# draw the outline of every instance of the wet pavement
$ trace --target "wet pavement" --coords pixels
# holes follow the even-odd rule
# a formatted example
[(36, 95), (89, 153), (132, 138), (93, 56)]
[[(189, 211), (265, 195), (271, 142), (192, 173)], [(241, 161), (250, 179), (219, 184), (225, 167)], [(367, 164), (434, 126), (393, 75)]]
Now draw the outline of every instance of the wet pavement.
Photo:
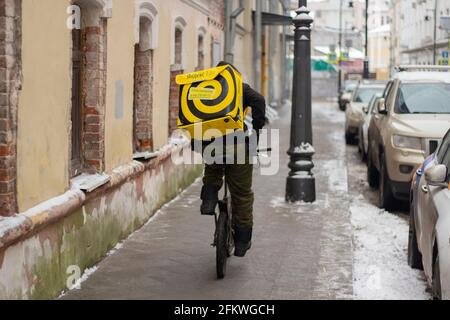
[(374, 201), (374, 192), (363, 188), (362, 172), (357, 173), (348, 162), (357, 160), (347, 152), (354, 152), (353, 146), (347, 150), (344, 140), (344, 113), (338, 111), (336, 103), (326, 102), (315, 102), (313, 108), (316, 188), (317, 192), (317, 202), (313, 204), (286, 204), (284, 198), (288, 158), (286, 154), (289, 142), (289, 108), (280, 109), (280, 118), (271, 127), (280, 129), (280, 142), (279, 146), (280, 170), (276, 175), (264, 176), (255, 168), (254, 182), (255, 198), (254, 215), (255, 223), (253, 245), (245, 258), (232, 257), (228, 262), (226, 279), (217, 280), (215, 270), (215, 250), (210, 245), (213, 237), (214, 221), (212, 217), (202, 217), (199, 213), (201, 181), (196, 182), (176, 199), (164, 207), (142, 228), (121, 244), (119, 249), (99, 263), (98, 268), (81, 286), (81, 290), (73, 290), (66, 294), (62, 299), (353, 299), (353, 256), (352, 229), (350, 213), (350, 197), (359, 192), (365, 194), (368, 202)]

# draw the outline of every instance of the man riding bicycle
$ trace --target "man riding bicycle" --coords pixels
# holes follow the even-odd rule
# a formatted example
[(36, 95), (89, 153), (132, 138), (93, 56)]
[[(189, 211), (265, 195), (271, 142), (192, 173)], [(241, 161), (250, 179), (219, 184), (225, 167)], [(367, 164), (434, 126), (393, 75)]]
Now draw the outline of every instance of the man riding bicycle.
[[(202, 201), (201, 210), (201, 215), (214, 215), (218, 200), (218, 193), (222, 186), (224, 177), (229, 188), (231, 195), (235, 249), (234, 255), (238, 257), (244, 257), (247, 251), (251, 246), (253, 223), (253, 209), (254, 195), (252, 189), (252, 178), (253, 168), (251, 150), (257, 150), (252, 145), (247, 126), (246, 125), (243, 132), (237, 133), (233, 133), (234, 136), (241, 134), (245, 135), (245, 139), (237, 139), (240, 143), (226, 136), (221, 139), (217, 139), (214, 143), (223, 143), (223, 147), (225, 156), (229, 155), (229, 150), (233, 149), (232, 162), (220, 160), (205, 164), (205, 166), (201, 196)], [(251, 107), (253, 121), (252, 125), (256, 133), (257, 139), (256, 146), (259, 141), (259, 131), (265, 126), (265, 120), (266, 104), (263, 96), (251, 88), (248, 84), (243, 83), (243, 107)], [(214, 141), (203, 141), (202, 146), (202, 152), (208, 145)], [(243, 151), (245, 153), (244, 162), (236, 161)], [(231, 64), (222, 61), (216, 67), (229, 65), (235, 69)], [(233, 140), (230, 147), (229, 140)]]

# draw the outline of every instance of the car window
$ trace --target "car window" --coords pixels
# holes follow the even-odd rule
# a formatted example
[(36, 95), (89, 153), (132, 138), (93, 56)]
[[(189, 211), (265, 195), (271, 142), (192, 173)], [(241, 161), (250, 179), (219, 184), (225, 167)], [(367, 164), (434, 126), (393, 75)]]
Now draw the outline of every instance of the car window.
[(393, 82), (391, 81), (389, 81), (385, 88), (384, 93), (383, 91), (383, 95), (382, 97), (386, 99), (386, 98), (390, 92), (390, 91), (392, 87)]
[(448, 131), (446, 135), (442, 141), (441, 146), (440, 144), (439, 150), (437, 154), (437, 159), (439, 163), (442, 163), (444, 156), (447, 150), (449, 149), (450, 145), (450, 131)]
[(369, 104), (368, 113), (375, 113), (376, 109), (376, 107), (375, 107), (381, 96), (380, 92), (372, 97), (371, 102)]
[(395, 112), (401, 114), (424, 114), (428, 113), (437, 114), (450, 114), (450, 83), (408, 83), (401, 85), (398, 91), (397, 101), (395, 105)]
[(386, 106), (387, 110), (392, 110), (392, 99), (395, 93), (394, 87), (394, 83), (392, 83), (386, 96), (385, 99)]
[(353, 101), (356, 102), (368, 104), (374, 95), (383, 91), (383, 87), (361, 87), (359, 88), (358, 88), (353, 98)]
[(346, 92), (350, 93), (351, 92), (355, 89), (357, 85), (356, 83), (354, 83), (346, 85), (345, 89), (345, 93)]
[(447, 166), (447, 168), (450, 168), (450, 149), (448, 146), (447, 148), (443, 158), (442, 163), (443, 164)]

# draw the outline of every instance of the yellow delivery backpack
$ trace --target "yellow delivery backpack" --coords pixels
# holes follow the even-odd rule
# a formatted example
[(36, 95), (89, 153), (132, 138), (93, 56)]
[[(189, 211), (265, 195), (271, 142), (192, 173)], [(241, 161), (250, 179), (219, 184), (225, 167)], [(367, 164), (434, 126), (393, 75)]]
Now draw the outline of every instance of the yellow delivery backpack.
[(231, 131), (244, 130), (243, 89), (242, 78), (239, 72), (229, 65), (177, 76), (176, 82), (180, 87), (180, 100), (179, 107), (178, 128), (183, 129), (188, 131), (192, 139), (199, 140), (209, 140), (223, 136)]

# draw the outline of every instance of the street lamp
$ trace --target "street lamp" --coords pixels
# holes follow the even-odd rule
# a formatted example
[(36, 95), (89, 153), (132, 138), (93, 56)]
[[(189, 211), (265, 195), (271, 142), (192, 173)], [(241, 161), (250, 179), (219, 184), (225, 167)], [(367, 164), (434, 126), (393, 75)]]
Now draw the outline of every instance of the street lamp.
[(342, 92), (342, 37), (343, 29), (342, 31), (343, 9), (343, 0), (340, 0), (339, 7), (339, 37), (338, 41), (339, 49), (338, 70), (338, 93), (341, 94)]
[(296, 10), (297, 15), (293, 20), (295, 28), (294, 43), (295, 43), (294, 54), (294, 66), (293, 85), (292, 108), (290, 147), (288, 151), (290, 158), (289, 166), (290, 170), (286, 185), (286, 201), (291, 202), (303, 201), (306, 202), (314, 202), (316, 199), (315, 184), (315, 178), (312, 172), (314, 165), (312, 158), (315, 152), (312, 142), (311, 89), (311, 25), (313, 21), (306, 6), (306, 0), (299, 1), (299, 9)]
[(366, 0), (365, 3), (365, 54), (364, 65), (363, 78), (365, 79), (369, 79), (370, 75), (369, 74), (369, 67), (368, 48), (368, 40), (369, 42), (368, 35), (368, 25), (369, 5), (369, 0)]

